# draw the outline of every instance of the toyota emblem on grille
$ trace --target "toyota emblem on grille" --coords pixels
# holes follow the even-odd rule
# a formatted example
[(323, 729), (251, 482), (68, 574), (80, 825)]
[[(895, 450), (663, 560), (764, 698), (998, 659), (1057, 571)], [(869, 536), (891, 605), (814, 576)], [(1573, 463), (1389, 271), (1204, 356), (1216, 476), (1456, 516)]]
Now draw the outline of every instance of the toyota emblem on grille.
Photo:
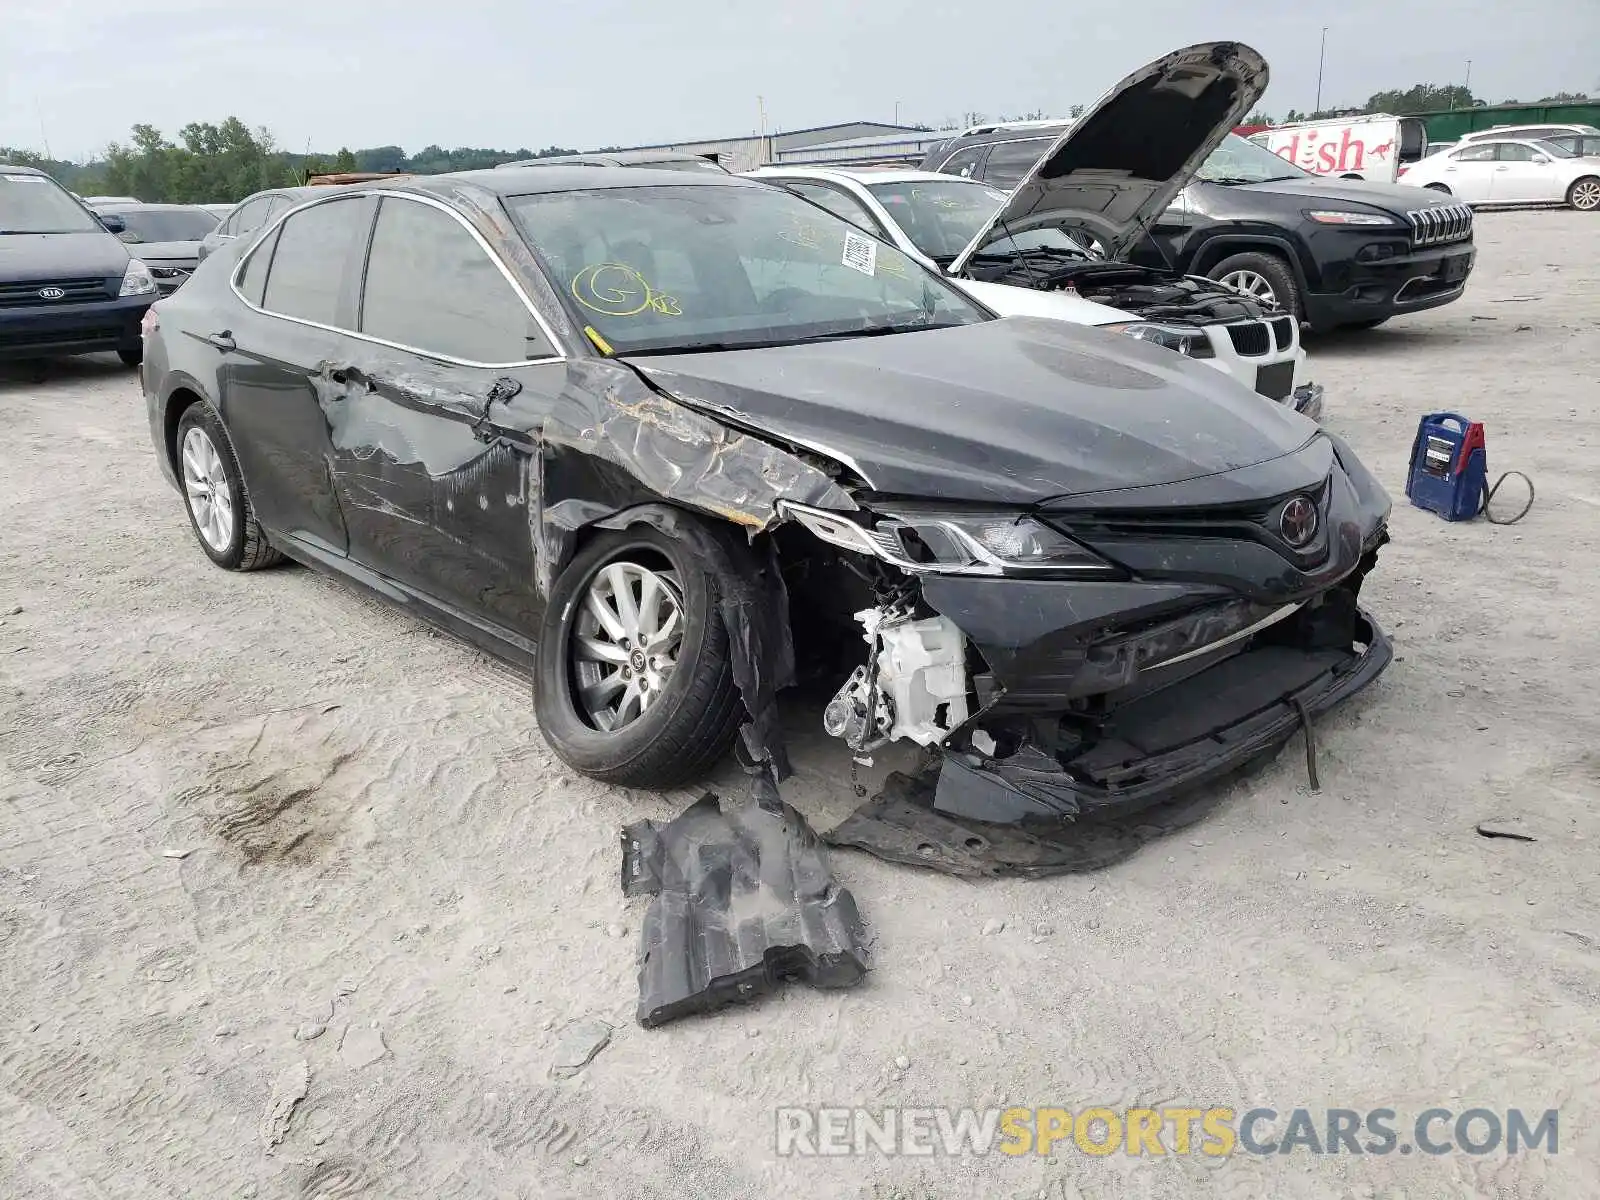
[(64, 298), (66, 293), (61, 287), (50, 286), (39, 289), (38, 295), (41, 299), (48, 300), (59, 300)]
[(1307, 497), (1297, 496), (1288, 501), (1279, 514), (1279, 527), (1281, 535), (1287, 544), (1296, 549), (1302, 549), (1311, 542), (1317, 532), (1318, 516), (1315, 504)]

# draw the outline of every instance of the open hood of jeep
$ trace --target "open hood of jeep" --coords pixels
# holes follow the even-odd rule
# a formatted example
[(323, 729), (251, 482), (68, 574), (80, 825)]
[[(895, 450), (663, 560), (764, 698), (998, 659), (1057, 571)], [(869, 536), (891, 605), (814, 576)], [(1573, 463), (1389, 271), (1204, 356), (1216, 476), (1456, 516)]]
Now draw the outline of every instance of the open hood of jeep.
[(950, 273), (961, 274), (974, 255), (992, 242), (1030, 230), (1057, 225), (1077, 227), (1095, 235), (1108, 258), (1122, 258), (1168, 206), (1231, 129), (1249, 113), (1268, 87), (1268, 64), (1257, 51), (1239, 42), (1212, 42), (1174, 51), (1127, 76), (1066, 130), (1012, 193), (1009, 200), (952, 263)]

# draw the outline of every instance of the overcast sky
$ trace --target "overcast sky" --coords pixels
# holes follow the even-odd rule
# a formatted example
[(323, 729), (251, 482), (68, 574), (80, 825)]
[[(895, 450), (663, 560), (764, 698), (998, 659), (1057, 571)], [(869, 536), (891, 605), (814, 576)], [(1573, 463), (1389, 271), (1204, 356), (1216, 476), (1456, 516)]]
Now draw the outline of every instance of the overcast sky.
[(49, 149), (59, 158), (87, 158), (143, 121), (172, 136), (185, 122), (237, 116), (295, 150), (383, 145), (580, 148), (740, 135), (756, 130), (762, 96), (769, 131), (868, 118), (939, 123), (967, 112), (1063, 114), (1070, 104), (1090, 102), (1122, 75), (1167, 50), (1198, 41), (1235, 37), (1260, 49), (1272, 67), (1267, 110), (1310, 109), (1315, 99), (1320, 29), (1328, 25), (1324, 104), (1360, 104), (1374, 91), (1421, 82), (1462, 82), (1471, 58), (1471, 86), (1478, 96), (1531, 100), (1553, 91), (1600, 91), (1600, 0), (1507, 0), (1493, 6), (1468, 0), (1205, 0), (1012, 1), (998, 7), (973, 0), (790, 0), (756, 5), (714, 0), (602, 0), (560, 5), (527, 0), (270, 0), (257, 4), (210, 0), (12, 0), (5, 4), (3, 68), (0, 72), (0, 144)]

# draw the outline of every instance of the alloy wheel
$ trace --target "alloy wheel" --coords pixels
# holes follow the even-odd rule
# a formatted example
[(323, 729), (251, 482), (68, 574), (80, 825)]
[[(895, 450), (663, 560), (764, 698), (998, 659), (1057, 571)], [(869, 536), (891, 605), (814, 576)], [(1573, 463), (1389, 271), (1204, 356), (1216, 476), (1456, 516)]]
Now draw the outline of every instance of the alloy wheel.
[(1258, 272), (1242, 269), (1229, 272), (1218, 280), (1222, 285), (1273, 306), (1277, 306), (1277, 297), (1270, 281)]
[(616, 732), (637, 721), (660, 696), (677, 662), (682, 640), (683, 609), (682, 588), (675, 572), (654, 570), (632, 561), (618, 560), (601, 567), (587, 587), (569, 648), (580, 708), (590, 724), (603, 732)]
[(218, 554), (225, 553), (233, 540), (235, 525), (234, 497), (219, 452), (203, 428), (191, 427), (184, 437), (181, 457), (184, 488), (197, 530), (208, 547)]
[(1583, 211), (1591, 211), (1600, 207), (1600, 180), (1582, 180), (1573, 188), (1572, 203), (1574, 208)]

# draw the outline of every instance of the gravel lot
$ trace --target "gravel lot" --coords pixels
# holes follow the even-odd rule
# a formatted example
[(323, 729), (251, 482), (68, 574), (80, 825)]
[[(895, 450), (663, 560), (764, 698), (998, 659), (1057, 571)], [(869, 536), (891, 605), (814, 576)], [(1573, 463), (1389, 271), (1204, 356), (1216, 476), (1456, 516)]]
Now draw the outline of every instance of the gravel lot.
[[(957, 1197), (1571, 1197), (1600, 1195), (1599, 703), (1600, 451), (1593, 424), (1600, 345), (1600, 218), (1565, 211), (1482, 215), (1479, 267), (1462, 302), (1311, 347), (1330, 416), (1397, 496), (1393, 538), (1364, 594), (1401, 656), (1380, 683), (1320, 726), (1321, 793), (1308, 792), (1300, 739), (1265, 771), (1231, 788), (1208, 818), (1107, 871), (1042, 882), (972, 884), (839, 852), (834, 861), (874, 929), (878, 964), (865, 986), (839, 994), (793, 988), (763, 1004), (648, 1032), (634, 1025), (636, 935), (645, 904), (619, 895), (617, 827), (641, 816), (666, 820), (699, 793), (628, 793), (566, 772), (538, 738), (523, 678), (344, 585), (296, 567), (232, 576), (206, 563), (155, 464), (136, 381), (112, 361), (58, 363), (43, 384), (0, 368), (0, 1132), (0, 1197)], [(777, 1105), (999, 1104), (1394, 1108), (1405, 1122), (1427, 1108), (1561, 1109), (1560, 1154), (1090, 1158), (1062, 1146), (1053, 1157), (778, 1159), (772, 1111)], [(1491, 470), (1525, 469), (1540, 489), (1534, 512), (1518, 526), (1450, 525), (1404, 505), (1404, 467), (1418, 414), (1453, 407), (1488, 423)], [(790, 797), (823, 830), (851, 808), (846, 762), (806, 715)], [(549, 1073), (563, 1026), (586, 1017), (613, 1024), (611, 1043), (575, 1078)], [(1534, 841), (1481, 838), (1473, 826), (1491, 816), (1516, 822)]]

